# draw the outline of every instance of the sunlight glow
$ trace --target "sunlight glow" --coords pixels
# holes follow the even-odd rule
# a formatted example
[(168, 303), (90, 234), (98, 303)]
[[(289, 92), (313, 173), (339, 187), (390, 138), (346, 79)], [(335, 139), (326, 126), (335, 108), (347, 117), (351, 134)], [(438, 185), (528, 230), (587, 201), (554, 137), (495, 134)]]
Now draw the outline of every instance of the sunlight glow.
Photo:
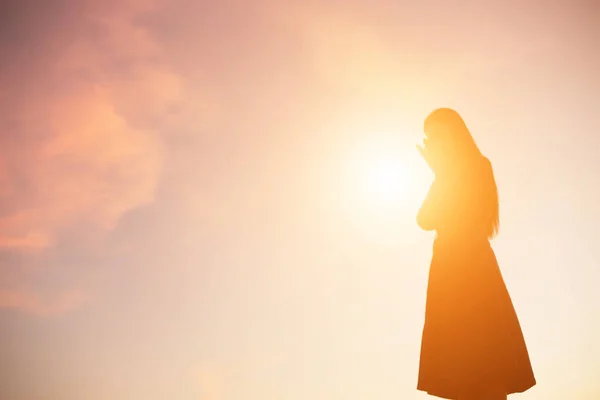
[[(327, 129), (331, 132), (338, 132), (339, 141), (334, 154), (327, 159), (327, 167), (323, 166), (325, 187), (324, 196), (332, 208), (332, 212), (341, 217), (337, 222), (339, 229), (372, 245), (392, 251), (406, 241), (418, 228), (415, 223), (415, 216), (431, 182), (431, 172), (418, 153), (414, 143), (421, 139), (419, 128), (403, 124), (403, 118), (396, 116), (390, 111), (357, 109), (347, 111)], [(354, 115), (349, 123), (347, 115)]]
[(401, 159), (387, 156), (372, 160), (368, 160), (368, 165), (365, 165), (363, 176), (363, 184), (369, 201), (376, 205), (383, 205), (401, 201), (403, 196), (406, 196), (410, 188), (408, 172)]

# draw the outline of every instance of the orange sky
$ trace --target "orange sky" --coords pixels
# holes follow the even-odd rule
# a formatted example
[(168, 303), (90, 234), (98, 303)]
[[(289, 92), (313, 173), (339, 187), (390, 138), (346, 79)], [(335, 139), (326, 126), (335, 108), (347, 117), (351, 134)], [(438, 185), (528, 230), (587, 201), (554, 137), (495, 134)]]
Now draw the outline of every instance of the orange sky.
[[(600, 278), (596, 257), (600, 170), (598, 133), (600, 8), (591, 1), (506, 1), (410, 2), (379, 0), (320, 1), (64, 0), (49, 2), (27, 0), (0, 5), (0, 359), (0, 399), (199, 399), (211, 400), (428, 398), (415, 390), (431, 235), (417, 228), (414, 217), (431, 179), (413, 146), (422, 139), (422, 119), (435, 107), (452, 106), (462, 114), (481, 148), (494, 164), (500, 193), (502, 230), (493, 244), (523, 327), (538, 383), (523, 399), (600, 399), (600, 298), (595, 284)], [(392, 199), (373, 198), (365, 173), (379, 158), (394, 158), (404, 170), (403, 185)]]

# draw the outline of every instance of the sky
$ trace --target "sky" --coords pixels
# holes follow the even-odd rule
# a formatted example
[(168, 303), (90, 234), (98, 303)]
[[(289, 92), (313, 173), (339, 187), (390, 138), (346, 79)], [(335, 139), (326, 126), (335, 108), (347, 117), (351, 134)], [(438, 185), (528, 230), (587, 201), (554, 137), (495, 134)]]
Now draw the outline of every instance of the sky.
[(415, 389), (433, 233), (419, 230), (414, 217), (433, 177), (414, 148), (422, 139), (422, 120), (436, 107), (452, 107), (461, 113), (481, 148), (493, 164), (500, 193), (501, 230), (493, 245), (524, 332), (538, 385), (514, 399), (600, 399), (600, 305), (598, 260), (600, 184), (600, 74), (600, 8), (596, 1), (524, 1), (258, 0), (193, 1), (189, 0), (21, 0), (0, 4), (0, 398), (15, 400), (179, 400), (427, 399)]

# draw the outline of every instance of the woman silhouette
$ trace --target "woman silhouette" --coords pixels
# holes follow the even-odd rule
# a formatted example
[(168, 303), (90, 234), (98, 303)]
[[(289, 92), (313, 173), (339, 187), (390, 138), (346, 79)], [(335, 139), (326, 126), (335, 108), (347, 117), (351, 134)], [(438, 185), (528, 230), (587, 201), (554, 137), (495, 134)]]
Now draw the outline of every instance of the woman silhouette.
[(518, 319), (489, 241), (497, 233), (499, 224), (498, 194), (491, 164), (481, 153), (462, 119), (456, 111), (445, 108), (433, 111), (424, 121), (425, 138), (423, 147), (418, 146), (419, 151), (436, 176), (416, 219), (422, 229), (436, 231), (428, 282), (425, 320), (422, 338), (418, 384), (417, 389), (442, 398), (460, 400), (506, 399), (508, 394), (523, 392), (536, 384), (525, 342)]

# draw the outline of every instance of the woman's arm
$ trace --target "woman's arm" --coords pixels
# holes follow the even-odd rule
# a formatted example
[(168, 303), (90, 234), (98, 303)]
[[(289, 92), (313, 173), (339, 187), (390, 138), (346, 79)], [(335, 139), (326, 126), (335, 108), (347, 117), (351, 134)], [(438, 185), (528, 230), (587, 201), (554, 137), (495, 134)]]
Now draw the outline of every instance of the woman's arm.
[(451, 222), (457, 223), (459, 221), (458, 217), (464, 217), (463, 213), (465, 206), (464, 202), (465, 194), (464, 192), (466, 188), (462, 187), (457, 176), (443, 176), (445, 177), (435, 179), (417, 215), (417, 224), (424, 230), (429, 231), (438, 229), (442, 223), (446, 225)]
[(434, 180), (422, 205), (417, 214), (417, 224), (424, 230), (428, 231), (435, 230), (437, 225), (440, 197), (439, 193), (440, 185), (438, 181)]

